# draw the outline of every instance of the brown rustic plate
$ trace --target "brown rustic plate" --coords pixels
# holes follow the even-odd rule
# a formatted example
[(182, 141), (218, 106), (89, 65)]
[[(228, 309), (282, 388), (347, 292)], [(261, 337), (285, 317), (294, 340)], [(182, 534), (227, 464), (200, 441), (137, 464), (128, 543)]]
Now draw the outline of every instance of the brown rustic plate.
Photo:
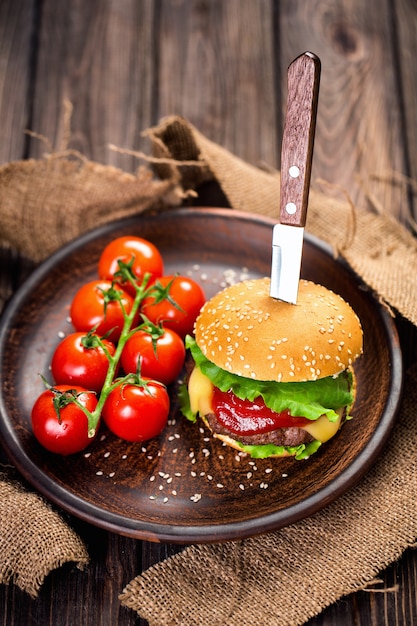
[(302, 272), (304, 277), (323, 284), (338, 292), (350, 302), (362, 321), (364, 332), (364, 353), (355, 366), (358, 384), (353, 420), (347, 423), (338, 435), (307, 461), (283, 460), (252, 460), (209, 438), (205, 432), (181, 418), (172, 389), (173, 404), (170, 424), (160, 437), (143, 445), (127, 443), (114, 437), (103, 428), (101, 437), (93, 443), (87, 452), (65, 458), (50, 454), (40, 447), (32, 435), (30, 424), (31, 405), (43, 388), (39, 373), (50, 379), (49, 364), (54, 349), (62, 336), (72, 330), (68, 317), (71, 298), (81, 284), (96, 277), (96, 265), (102, 248), (113, 238), (130, 233), (147, 238), (159, 247), (165, 259), (167, 272), (189, 273), (203, 284), (208, 298), (229, 282), (270, 274), (272, 220), (222, 209), (192, 209), (186, 208), (111, 224), (86, 235), (61, 250), (41, 265), (16, 294), (2, 317), (0, 333), (1, 414), (0, 429), (1, 441), (11, 460), (30, 483), (50, 500), (72, 514), (103, 528), (140, 539), (181, 543), (221, 541), (246, 537), (282, 527), (310, 515), (339, 497), (366, 472), (382, 449), (393, 426), (402, 388), (402, 362), (397, 334), (391, 318), (345, 264), (334, 258), (326, 245), (306, 235)]

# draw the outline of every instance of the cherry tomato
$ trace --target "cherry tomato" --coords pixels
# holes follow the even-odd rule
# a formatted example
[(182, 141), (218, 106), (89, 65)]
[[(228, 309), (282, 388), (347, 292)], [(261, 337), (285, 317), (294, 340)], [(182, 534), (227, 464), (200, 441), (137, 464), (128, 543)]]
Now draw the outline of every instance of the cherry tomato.
[(156, 381), (148, 380), (143, 378), (144, 385), (124, 383), (114, 389), (109, 395), (103, 407), (102, 416), (108, 428), (117, 436), (128, 441), (137, 442), (142, 442), (157, 436), (164, 428), (167, 422), (170, 406), (169, 396), (164, 385)]
[(168, 328), (164, 328), (154, 333), (143, 330), (138, 330), (130, 337), (126, 343), (121, 356), (121, 364), (125, 373), (136, 373), (138, 369), (138, 363), (140, 359), (140, 373), (142, 376), (157, 380), (167, 385), (175, 381), (182, 369), (185, 358), (185, 347), (182, 339), (175, 332)]
[(110, 355), (114, 355), (116, 348), (113, 343), (105, 339), (100, 340), (97, 335), (90, 333), (76, 332), (69, 335), (60, 342), (55, 350), (51, 362), (51, 371), (56, 384), (78, 385), (92, 391), (100, 393), (108, 371), (109, 361), (106, 352), (100, 344), (101, 341)]
[[(165, 327), (172, 329), (183, 338), (188, 334), (192, 334), (194, 327), (194, 323), (205, 301), (205, 295), (200, 285), (188, 276), (163, 276), (157, 280), (156, 284), (160, 285), (167, 290), (170, 299), (164, 298), (161, 302), (157, 302), (154, 296), (145, 299), (142, 305), (142, 311), (150, 321), (156, 324), (163, 323)], [(175, 306), (171, 300), (171, 298), (175, 302)]]
[[(78, 401), (90, 411), (94, 411), (97, 404), (97, 399), (94, 393), (89, 392), (81, 387), (68, 385), (57, 385), (52, 389), (46, 390), (38, 397), (33, 406), (31, 414), (32, 428), (34, 435), (41, 445), (49, 451), (63, 455), (67, 455), (82, 451), (90, 444), (93, 439), (88, 437), (88, 421), (86, 416), (80, 408), (73, 402), (67, 400), (76, 394)], [(59, 409), (55, 408), (56, 402), (60, 405)]]
[[(85, 332), (93, 329), (98, 335), (102, 336), (106, 335), (106, 338), (115, 343), (118, 342), (124, 322), (124, 318), (121, 303), (128, 314), (131, 310), (133, 303), (133, 298), (117, 285), (112, 286), (111, 281), (101, 280), (95, 280), (83, 285), (76, 294), (72, 302), (71, 307), (70, 314), (73, 326), (78, 331)], [(120, 301), (116, 298), (120, 296)]]
[[(98, 269), (99, 278), (109, 280), (113, 280), (114, 275), (119, 269), (118, 259), (126, 263), (132, 262), (132, 271), (137, 276), (139, 284), (143, 280), (145, 273), (150, 273), (153, 280), (163, 275), (164, 266), (162, 257), (159, 251), (154, 244), (142, 238), (133, 236), (124, 236), (116, 239), (109, 243), (103, 251), (99, 260)], [(127, 282), (122, 282), (123, 288), (134, 297), (135, 291), (133, 286)]]

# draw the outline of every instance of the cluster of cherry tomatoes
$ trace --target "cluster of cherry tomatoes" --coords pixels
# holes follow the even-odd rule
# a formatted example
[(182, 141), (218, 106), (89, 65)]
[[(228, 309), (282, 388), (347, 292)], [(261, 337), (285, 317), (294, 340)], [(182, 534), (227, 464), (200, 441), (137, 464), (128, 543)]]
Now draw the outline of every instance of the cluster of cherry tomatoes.
[(101, 419), (118, 437), (131, 441), (145, 441), (158, 435), (166, 425), (169, 413), (170, 403), (167, 386), (174, 382), (182, 370), (185, 358), (184, 337), (193, 332), (194, 322), (206, 298), (201, 286), (188, 276), (164, 276), (164, 264), (161, 253), (151, 242), (138, 237), (126, 236), (111, 241), (102, 252), (98, 265), (98, 278), (83, 285), (74, 296), (71, 304), (70, 315), (74, 330), (58, 344), (51, 361), (51, 371), (54, 382), (39, 396), (33, 407), (31, 416), (34, 435), (45, 448), (52, 452), (67, 455), (84, 450), (97, 434)]

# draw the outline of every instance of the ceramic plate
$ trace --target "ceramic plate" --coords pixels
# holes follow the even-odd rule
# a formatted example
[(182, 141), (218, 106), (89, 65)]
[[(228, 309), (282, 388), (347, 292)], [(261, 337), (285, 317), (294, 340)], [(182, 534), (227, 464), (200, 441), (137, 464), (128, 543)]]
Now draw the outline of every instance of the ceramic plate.
[(0, 335), (1, 408), (0, 425), (1, 441), (10, 459), (26, 479), (47, 498), (75, 516), (108, 530), (145, 540), (178, 543), (211, 542), (242, 538), (277, 529), (310, 515), (339, 497), (367, 471), (385, 444), (394, 423), (402, 386), (402, 370), (399, 343), (392, 319), (344, 263), (334, 258), (330, 249), (322, 243), (306, 235), (302, 268), (303, 277), (323, 284), (339, 293), (349, 301), (361, 319), (364, 331), (364, 353), (355, 366), (358, 387), (353, 419), (345, 425), (338, 435), (307, 461), (283, 460), (252, 460), (210, 438), (206, 432), (183, 419), (178, 412), (174, 385), (170, 424), (159, 438), (142, 445), (121, 441), (103, 429), (100, 436), (86, 452), (66, 458), (50, 454), (40, 447), (32, 435), (30, 424), (31, 406), (43, 387), (39, 373), (50, 379), (49, 364), (54, 350), (61, 337), (73, 330), (68, 317), (71, 298), (83, 283), (96, 277), (97, 262), (101, 251), (112, 238), (127, 234), (139, 235), (153, 241), (163, 253), (167, 273), (179, 272), (189, 274), (201, 283), (209, 297), (226, 285), (248, 277), (270, 274), (272, 220), (222, 209), (195, 209), (185, 208), (110, 224), (86, 235), (59, 251), (40, 266), (15, 295), (2, 317)]

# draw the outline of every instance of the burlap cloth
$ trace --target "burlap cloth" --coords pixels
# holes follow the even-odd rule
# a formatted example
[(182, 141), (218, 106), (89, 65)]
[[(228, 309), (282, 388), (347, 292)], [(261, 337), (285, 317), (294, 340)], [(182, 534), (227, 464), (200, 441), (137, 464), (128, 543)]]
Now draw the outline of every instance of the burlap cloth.
[(26, 489), (19, 481), (13, 469), (8, 466), (0, 469), (0, 582), (6, 584), (12, 581), (35, 598), (45, 577), (51, 570), (69, 562), (75, 562), (81, 569), (89, 559), (84, 543), (55, 510), (50, 507), (41, 496)]
[[(404, 398), (396, 427), (385, 452), (364, 479), (340, 499), (312, 517), (279, 531), (238, 542), (190, 547), (132, 580), (120, 596), (122, 602), (148, 620), (151, 625), (300, 625), (344, 595), (367, 586), (381, 570), (398, 558), (407, 547), (412, 546), (417, 536), (417, 416), (417, 366), (407, 373)], [(80, 233), (100, 223), (148, 210), (167, 209), (194, 194), (200, 183), (216, 180), (233, 208), (276, 217), (279, 192), (279, 172), (254, 168), (207, 139), (185, 120), (172, 116), (146, 132), (153, 148), (148, 155), (136, 155), (146, 161), (134, 176), (67, 153), (49, 154), (43, 160), (12, 163), (0, 168), (0, 239), (36, 262)], [(417, 243), (408, 230), (388, 215), (354, 207), (342, 191), (339, 199), (330, 198), (324, 184), (311, 190), (307, 230), (332, 244), (336, 254), (343, 255), (360, 276), (392, 310), (417, 325), (417, 293), (414, 269), (417, 265)], [(73, 532), (65, 523), (57, 540), (54, 534), (55, 513), (38, 497), (3, 475), (0, 481), (0, 582), (12, 580), (31, 593), (35, 594), (48, 570), (67, 560), (86, 562), (85, 547), (75, 541)], [(47, 538), (40, 551), (31, 534), (19, 532), (20, 518), (12, 515), (2, 495), (3, 489), (10, 499), (22, 495), (43, 508), (38, 520)], [(30, 554), (32, 573), (28, 580), (21, 573), (21, 554)], [(50, 560), (51, 544), (60, 547), (59, 558)], [(2, 549), (13, 537), (15, 551), (10, 555)], [(54, 516), (54, 521), (44, 514), (46, 510)]]

